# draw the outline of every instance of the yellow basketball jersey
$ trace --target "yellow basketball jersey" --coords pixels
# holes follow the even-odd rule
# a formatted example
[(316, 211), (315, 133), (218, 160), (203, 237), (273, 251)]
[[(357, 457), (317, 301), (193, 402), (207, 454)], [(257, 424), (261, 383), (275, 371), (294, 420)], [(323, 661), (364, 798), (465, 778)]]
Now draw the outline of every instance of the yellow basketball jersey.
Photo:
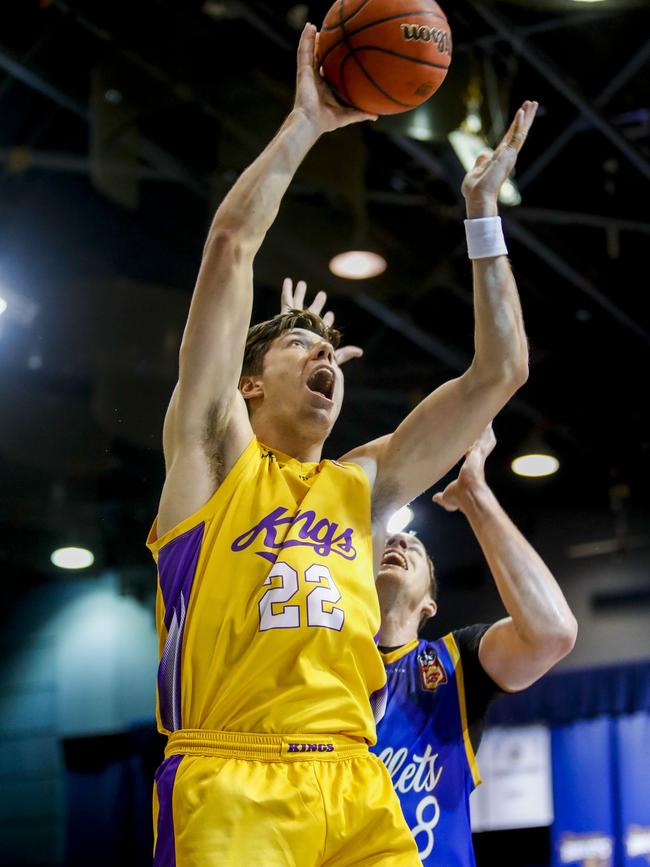
[(157, 623), (160, 645), (157, 700), (158, 727), (165, 733), (185, 729), (272, 733), (341, 733), (376, 743), (374, 716), (384, 713), (386, 675), (375, 641), (380, 625), (380, 612), (373, 577), (369, 482), (358, 465), (327, 460), (305, 464), (252, 440), (207, 505), (157, 540), (155, 522), (147, 543), (158, 565)]

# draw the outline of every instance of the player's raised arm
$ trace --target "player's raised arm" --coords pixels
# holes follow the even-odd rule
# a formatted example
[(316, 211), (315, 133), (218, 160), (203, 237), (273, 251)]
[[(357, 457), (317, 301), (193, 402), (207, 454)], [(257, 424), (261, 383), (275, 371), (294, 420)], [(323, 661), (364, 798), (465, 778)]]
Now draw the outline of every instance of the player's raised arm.
[(528, 350), (517, 287), (507, 258), (497, 211), (497, 194), (511, 171), (536, 113), (538, 103), (526, 101), (517, 112), (510, 128), (492, 156), (481, 155), (464, 180), (462, 190), (466, 202), (469, 251), (473, 264), (475, 327), (475, 352), (471, 365), (465, 373), (437, 388), (414, 409), (393, 433), (348, 454), (346, 458), (363, 465), (373, 485), (373, 508), (376, 521), (381, 523), (390, 512), (408, 502), (435, 483), (462, 457), (484, 428), (526, 380), (528, 375)]
[(216, 212), (208, 234), (180, 350), (179, 377), (166, 417), (163, 441), (168, 474), (159, 509), (158, 532), (171, 527), (200, 507), (209, 498), (253, 435), (238, 387), (253, 299), (252, 262), (276, 216), (284, 194), (306, 153), (323, 133), (373, 116), (339, 106), (319, 73), (316, 58), (317, 31), (312, 24), (305, 25), (298, 48), (296, 94), (293, 109), (274, 139), (236, 182)]
[(573, 649), (577, 633), (577, 623), (560, 588), (545, 563), (516, 527), (500, 505), (485, 480), (484, 464), (496, 441), (489, 426), (470, 450), (457, 479), (433, 497), (434, 501), (449, 511), (460, 510), (465, 514), (486, 557), (503, 603), (509, 615), (491, 626), (480, 640), (479, 659), (484, 669), (501, 688), (507, 691), (524, 690)]

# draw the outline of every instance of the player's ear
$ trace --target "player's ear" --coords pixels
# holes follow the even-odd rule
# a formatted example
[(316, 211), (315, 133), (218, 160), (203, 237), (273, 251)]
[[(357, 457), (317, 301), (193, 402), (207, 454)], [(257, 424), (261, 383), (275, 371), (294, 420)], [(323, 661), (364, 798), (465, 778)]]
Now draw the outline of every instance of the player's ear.
[(420, 615), (420, 622), (427, 619), (434, 617), (437, 612), (437, 606), (436, 602), (432, 598), (427, 598), (421, 608)]
[(239, 384), (239, 390), (245, 400), (263, 397), (264, 393), (262, 384), (259, 378), (251, 376), (241, 376)]

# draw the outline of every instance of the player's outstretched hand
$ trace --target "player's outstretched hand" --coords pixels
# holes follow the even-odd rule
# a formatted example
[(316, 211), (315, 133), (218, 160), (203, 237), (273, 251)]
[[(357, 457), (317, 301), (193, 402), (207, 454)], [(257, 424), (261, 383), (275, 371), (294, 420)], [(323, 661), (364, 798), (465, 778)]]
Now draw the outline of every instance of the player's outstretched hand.
[[(327, 302), (327, 295), (322, 289), (318, 292), (309, 306), (305, 307), (305, 298), (308, 284), (303, 280), (297, 281), (294, 292), (293, 281), (289, 278), (285, 278), (282, 285), (281, 296), (281, 314), (293, 309), (307, 310), (320, 316)], [(363, 350), (359, 347), (350, 345), (341, 347), (335, 350), (336, 360), (339, 366), (354, 358), (363, 356)], [(326, 311), (322, 318), (328, 327), (333, 325), (335, 317), (333, 311)]]
[(314, 123), (318, 134), (329, 132), (356, 122), (367, 120), (376, 120), (378, 116), (342, 106), (336, 99), (321, 73), (318, 58), (318, 32), (313, 24), (307, 23), (304, 28), (299, 43), (297, 55), (297, 78), (294, 110), (300, 110)]
[(496, 149), (492, 154), (483, 153), (478, 156), (474, 166), (465, 176), (461, 190), (469, 209), (470, 205), (478, 206), (485, 205), (491, 206), (496, 215), (497, 198), (501, 187), (514, 168), (518, 154), (522, 147), (533, 122), (539, 104), (535, 101), (525, 101), (516, 113), (511, 125)]
[(433, 497), (433, 501), (448, 511), (455, 511), (462, 508), (463, 501), (469, 492), (485, 484), (484, 466), (487, 458), (496, 445), (496, 439), (491, 424), (489, 424), (467, 453), (457, 479), (450, 483), (443, 492), (436, 493)]

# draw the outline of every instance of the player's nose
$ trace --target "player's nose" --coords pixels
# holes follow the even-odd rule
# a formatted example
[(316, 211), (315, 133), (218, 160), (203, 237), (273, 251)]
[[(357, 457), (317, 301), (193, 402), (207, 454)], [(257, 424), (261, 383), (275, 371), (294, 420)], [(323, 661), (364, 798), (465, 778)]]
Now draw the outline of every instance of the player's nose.
[(313, 352), (314, 359), (326, 361), (331, 364), (334, 362), (334, 349), (328, 342), (323, 341), (315, 345)]
[(386, 543), (386, 547), (399, 547), (405, 550), (407, 549), (407, 541), (405, 535), (396, 533), (392, 535), (387, 539)]

